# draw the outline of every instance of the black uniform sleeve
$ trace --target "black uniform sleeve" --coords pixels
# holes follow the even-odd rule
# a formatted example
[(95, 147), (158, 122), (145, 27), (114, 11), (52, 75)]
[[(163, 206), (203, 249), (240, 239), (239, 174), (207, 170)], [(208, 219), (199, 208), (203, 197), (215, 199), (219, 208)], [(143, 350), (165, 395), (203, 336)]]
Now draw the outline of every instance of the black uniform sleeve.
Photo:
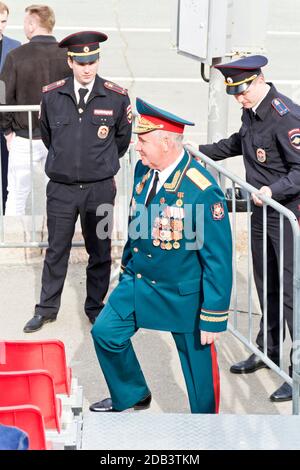
[(47, 148), (48, 150), (50, 146), (50, 137), (51, 139), (50, 131), (51, 131), (48, 120), (47, 113), (46, 99), (44, 95), (42, 98), (41, 106), (39, 123), (40, 125), (41, 135), (43, 142)]
[(278, 146), (289, 170), (287, 174), (283, 176), (274, 183), (269, 186), (272, 192), (272, 197), (278, 200), (285, 199), (299, 194), (300, 182), (300, 148), (299, 144), (294, 142), (292, 137), (293, 133), (292, 131), (299, 131), (299, 117), (296, 117), (291, 114), (281, 117), (282, 121), (282, 125), (278, 126), (277, 125), (276, 138)]
[[(2, 71), (0, 77), (0, 81), (4, 82), (5, 88), (5, 105), (13, 105), (17, 104), (16, 101), (16, 72), (13, 61), (9, 53), (6, 57)], [(0, 126), (2, 130), (3, 130), (5, 134), (12, 132), (12, 126), (13, 114), (7, 112), (5, 113), (0, 113)]]
[(216, 143), (204, 145), (199, 145), (199, 151), (206, 155), (214, 160), (222, 160), (231, 157), (237, 156), (242, 154), (241, 140), (239, 132), (232, 134), (228, 139), (223, 139)]
[(123, 102), (121, 112), (116, 124), (116, 129), (115, 138), (118, 149), (119, 158), (121, 158), (126, 152), (130, 143), (132, 131), (132, 127), (131, 108), (130, 101), (128, 95), (125, 95)]

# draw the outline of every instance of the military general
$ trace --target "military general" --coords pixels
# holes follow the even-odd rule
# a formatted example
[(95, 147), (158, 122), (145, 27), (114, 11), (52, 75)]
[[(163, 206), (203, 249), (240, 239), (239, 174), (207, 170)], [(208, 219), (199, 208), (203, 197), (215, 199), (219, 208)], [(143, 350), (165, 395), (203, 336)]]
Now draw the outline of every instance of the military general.
[(223, 193), (210, 174), (183, 149), (182, 143), (184, 126), (194, 124), (137, 98), (137, 110), (140, 116), (135, 131), (138, 135), (137, 150), (141, 158), (136, 166), (130, 212), (129, 235), (122, 259), (122, 272), (118, 286), (114, 290), (92, 329), (92, 334), (98, 359), (110, 392), (110, 397), (90, 405), (90, 410), (96, 412), (122, 411), (129, 408), (140, 410), (150, 406), (152, 396), (131, 343), (131, 338), (139, 328), (168, 331), (172, 333), (179, 355), (185, 380), (192, 413), (217, 413), (219, 406), (219, 374), (215, 341), (220, 333), (226, 329), (231, 290), (232, 243), (230, 226)]

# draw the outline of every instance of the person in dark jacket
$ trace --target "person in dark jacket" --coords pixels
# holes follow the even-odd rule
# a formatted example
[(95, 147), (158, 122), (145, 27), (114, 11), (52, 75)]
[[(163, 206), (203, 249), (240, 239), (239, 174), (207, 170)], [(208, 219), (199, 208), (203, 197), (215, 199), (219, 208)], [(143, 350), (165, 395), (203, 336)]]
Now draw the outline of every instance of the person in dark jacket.
[[(260, 198), (261, 193), (273, 198), (292, 211), (299, 221), (300, 212), (300, 107), (289, 98), (278, 92), (272, 83), (267, 83), (260, 69), (268, 63), (267, 57), (258, 55), (246, 57), (229, 63), (215, 65), (225, 77), (226, 90), (228, 94), (233, 95), (243, 108), (241, 129), (229, 137), (211, 145), (200, 145), (199, 150), (213, 159), (218, 160), (243, 154), (246, 173), (246, 181), (259, 190), (251, 196), (254, 204), (251, 222), (251, 236), (254, 276), (262, 312), (264, 305), (263, 272), (263, 204)], [(279, 297), (280, 290), (279, 273), (280, 248), (279, 237), (279, 213), (268, 206), (267, 237), (267, 351), (268, 355), (275, 363), (279, 363), (279, 340), (280, 336)], [(285, 321), (293, 338), (293, 234), (289, 223), (285, 218), (284, 227), (284, 274), (283, 278), (284, 300), (284, 336), (285, 334)], [(251, 354), (249, 358), (232, 366), (230, 371), (237, 374), (250, 373), (267, 366), (257, 355)], [(292, 387), (285, 381), (270, 397), (271, 401), (287, 401), (292, 399)], [(256, 341), (259, 349), (264, 351), (263, 317)], [(288, 372), (292, 375), (292, 362)]]
[(36, 305), (34, 317), (25, 325), (24, 332), (29, 333), (39, 330), (46, 322), (54, 321), (58, 313), (76, 221), (79, 214), (86, 248), (89, 255), (87, 272), (85, 312), (92, 325), (103, 306), (103, 300), (108, 290), (111, 264), (111, 240), (112, 212), (116, 191), (114, 176), (120, 167), (119, 160), (125, 153), (129, 145), (131, 137), (131, 106), (127, 91), (119, 86), (96, 75), (99, 64), (99, 43), (106, 40), (107, 36), (102, 33), (85, 31), (70, 35), (60, 42), (60, 47), (68, 47), (68, 63), (73, 72), (74, 77), (60, 80), (43, 88), (40, 123), (43, 141), (48, 149), (48, 154), (45, 169), (50, 180), (47, 187), (47, 216), (49, 243), (44, 264), (40, 302)]
[[(70, 70), (66, 62), (66, 52), (58, 48), (58, 44), (52, 33), (55, 22), (54, 12), (50, 7), (43, 5), (33, 5), (25, 8), (24, 30), (29, 42), (8, 53), (0, 77), (6, 86), (6, 105), (37, 105), (41, 102), (42, 87), (48, 83), (70, 75)], [(1, 117), (1, 127), (4, 131), (10, 153), (8, 169), (8, 196), (6, 206), (6, 215), (21, 215), (25, 214), (26, 201), (31, 189), (29, 131), (28, 114), (23, 112), (3, 113)], [(33, 113), (32, 124), (33, 133), (32, 152), (33, 163), (34, 167), (40, 164), (44, 165), (47, 153), (47, 149), (42, 142), (38, 119), (38, 113)]]
[[(3, 35), (5, 29), (7, 25), (7, 23), (9, 12), (8, 6), (4, 3), (0, 1), (0, 74), (3, 67), (7, 54), (12, 50), (21, 45), (19, 41)], [(5, 208), (7, 196), (7, 183), (8, 161), (8, 151), (5, 138), (3, 132), (0, 131), (1, 151), (1, 164), (2, 186), (2, 205), (3, 213), (5, 213)], [(1, 96), (1, 101), (6, 101), (2, 99), (3, 97)]]

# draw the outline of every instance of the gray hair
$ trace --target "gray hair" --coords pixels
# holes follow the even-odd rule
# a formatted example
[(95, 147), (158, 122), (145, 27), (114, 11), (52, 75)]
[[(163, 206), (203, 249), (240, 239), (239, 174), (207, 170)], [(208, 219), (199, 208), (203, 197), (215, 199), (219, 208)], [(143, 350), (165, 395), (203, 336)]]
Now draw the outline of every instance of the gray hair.
[(168, 131), (160, 130), (156, 131), (155, 130), (155, 134), (157, 138), (157, 139), (161, 140), (162, 138), (167, 136), (170, 140), (174, 142), (177, 147), (180, 148), (182, 147), (184, 137), (183, 134), (180, 134)]

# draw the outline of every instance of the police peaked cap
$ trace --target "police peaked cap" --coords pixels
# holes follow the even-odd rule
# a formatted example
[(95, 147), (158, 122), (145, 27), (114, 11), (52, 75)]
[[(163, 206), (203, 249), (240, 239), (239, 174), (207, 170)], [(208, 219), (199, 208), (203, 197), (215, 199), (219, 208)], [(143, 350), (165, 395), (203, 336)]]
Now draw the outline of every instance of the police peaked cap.
[(221, 71), (225, 78), (226, 90), (227, 94), (231, 95), (235, 95), (243, 92), (249, 87), (252, 82), (261, 72), (261, 67), (265, 66), (268, 62), (268, 60), (265, 56), (259, 55), (253, 55), (255, 56), (250, 56), (237, 60), (223, 64), (214, 65), (216, 66), (214, 67)]
[(102, 32), (88, 31), (84, 31), (72, 34), (63, 39), (59, 43), (59, 47), (64, 48), (68, 48), (68, 56), (74, 58), (78, 62), (92, 62), (98, 59), (100, 50), (99, 43), (107, 40), (108, 36)]
[(176, 133), (182, 134), (184, 130), (184, 126), (187, 125), (194, 126), (194, 123), (181, 118), (167, 111), (161, 109), (148, 103), (140, 98), (136, 98), (136, 109), (140, 116), (137, 124), (134, 130), (134, 133), (141, 134), (146, 133), (157, 130), (163, 130)]

